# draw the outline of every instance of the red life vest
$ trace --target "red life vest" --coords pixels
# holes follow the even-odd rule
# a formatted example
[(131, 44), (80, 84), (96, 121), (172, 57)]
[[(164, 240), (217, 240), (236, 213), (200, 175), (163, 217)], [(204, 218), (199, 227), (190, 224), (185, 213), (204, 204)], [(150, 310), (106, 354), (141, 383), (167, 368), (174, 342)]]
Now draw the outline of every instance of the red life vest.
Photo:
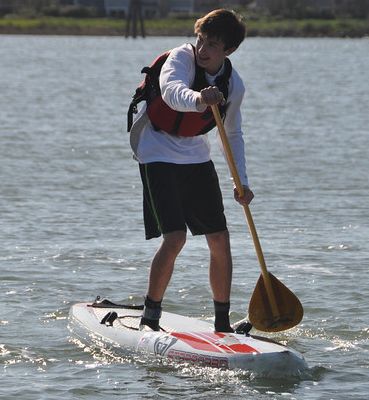
[[(134, 95), (128, 111), (128, 131), (130, 131), (133, 120), (133, 113), (137, 113), (137, 106), (141, 101), (145, 100), (147, 104), (146, 112), (155, 130), (161, 130), (172, 135), (190, 137), (207, 133), (216, 126), (211, 107), (207, 107), (204, 112), (181, 112), (174, 110), (167, 105), (162, 98), (159, 83), (159, 78), (162, 66), (170, 54), (169, 50), (156, 58), (149, 67), (144, 67), (141, 72), (146, 74), (145, 78), (137, 89)], [(226, 57), (223, 75), (216, 77), (215, 84), (223, 94), (225, 100), (228, 98), (228, 88), (229, 80), (232, 70), (232, 66), (230, 60)], [(196, 91), (199, 91), (209, 86), (205, 76), (205, 70), (197, 65), (195, 60), (195, 65), (196, 69), (194, 82), (190, 88)], [(220, 105), (219, 108), (222, 118), (224, 118), (227, 106), (225, 101), (225, 105)], [(195, 49), (193, 45), (193, 50), (195, 56)]]

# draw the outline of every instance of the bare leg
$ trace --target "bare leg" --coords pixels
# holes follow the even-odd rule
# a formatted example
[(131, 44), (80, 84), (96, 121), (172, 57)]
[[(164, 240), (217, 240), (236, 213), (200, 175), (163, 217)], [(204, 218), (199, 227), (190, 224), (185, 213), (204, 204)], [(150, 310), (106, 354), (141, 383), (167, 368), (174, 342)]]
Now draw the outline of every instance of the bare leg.
[(229, 235), (228, 230), (212, 234), (206, 236), (210, 251), (210, 268), (209, 272), (210, 278), (210, 282), (213, 293), (215, 316), (215, 321), (214, 326), (216, 331), (223, 332), (234, 332), (230, 325), (229, 317), (231, 284), (232, 276), (232, 261), (230, 248)]
[(232, 262), (229, 237), (229, 232), (226, 230), (224, 231), (206, 235), (206, 237), (210, 251), (210, 269), (209, 273), (211, 286), (214, 300), (224, 303), (229, 302), (230, 298), (232, 275)]
[(148, 297), (154, 301), (161, 301), (163, 297), (172, 275), (174, 267), (174, 263), (178, 255), (184, 246), (186, 239), (186, 232), (182, 231), (176, 231), (163, 235), (163, 240), (152, 261), (149, 278)]

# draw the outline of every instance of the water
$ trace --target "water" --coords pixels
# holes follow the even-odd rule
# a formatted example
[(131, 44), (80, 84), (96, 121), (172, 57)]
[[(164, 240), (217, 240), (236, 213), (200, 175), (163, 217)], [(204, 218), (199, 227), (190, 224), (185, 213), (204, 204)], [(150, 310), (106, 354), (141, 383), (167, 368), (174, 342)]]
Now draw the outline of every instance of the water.
[[(127, 40), (121, 38), (0, 36), (0, 222), (0, 311), (1, 399), (109, 399), (114, 396), (129, 399), (241, 399), (366, 399), (368, 391), (369, 349), (369, 286), (367, 275), (369, 260), (368, 155), (369, 41), (344, 39), (248, 39), (232, 59), (246, 82), (248, 92), (243, 107), (247, 146), (249, 179), (256, 195), (251, 208), (269, 269), (297, 294), (305, 309), (304, 320), (298, 327), (272, 336), (305, 354), (310, 370), (300, 379), (273, 380), (255, 378), (246, 373), (212, 370), (119, 354), (97, 346), (83, 347), (68, 331), (68, 311), (72, 303), (92, 300), (98, 294), (116, 301), (140, 301), (145, 292), (149, 261), (160, 241), (144, 241), (141, 217), (141, 187), (135, 162), (131, 158), (125, 126), (125, 112), (136, 84), (141, 78), (139, 70), (162, 51), (182, 43), (183, 38), (155, 38)], [(177, 263), (174, 276), (165, 298), (165, 309), (179, 313), (212, 318), (212, 304), (207, 279), (208, 254), (204, 239), (190, 237)], [(214, 158), (222, 183), (235, 263), (231, 318), (234, 322), (245, 316), (248, 302), (259, 274), (259, 268), (241, 208), (233, 202), (226, 166), (214, 142)]]

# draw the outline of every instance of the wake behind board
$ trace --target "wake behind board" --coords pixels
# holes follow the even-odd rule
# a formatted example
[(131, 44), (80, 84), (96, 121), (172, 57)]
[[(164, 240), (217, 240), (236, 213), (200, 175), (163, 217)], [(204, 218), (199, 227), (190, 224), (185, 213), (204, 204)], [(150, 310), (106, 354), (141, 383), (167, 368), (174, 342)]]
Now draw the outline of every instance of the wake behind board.
[(247, 370), (265, 376), (274, 376), (283, 372), (283, 375), (295, 376), (307, 369), (307, 365), (302, 355), (294, 350), (267, 338), (245, 334), (215, 332), (212, 324), (198, 319), (167, 312), (162, 313), (160, 324), (163, 331), (157, 332), (145, 330), (139, 331), (139, 324), (142, 313), (142, 307), (118, 305), (104, 300), (97, 303), (80, 303), (72, 306), (69, 315), (71, 326), (77, 326), (88, 335), (96, 337), (105, 342), (120, 348), (136, 352), (141, 352), (178, 361), (183, 361), (210, 367)]

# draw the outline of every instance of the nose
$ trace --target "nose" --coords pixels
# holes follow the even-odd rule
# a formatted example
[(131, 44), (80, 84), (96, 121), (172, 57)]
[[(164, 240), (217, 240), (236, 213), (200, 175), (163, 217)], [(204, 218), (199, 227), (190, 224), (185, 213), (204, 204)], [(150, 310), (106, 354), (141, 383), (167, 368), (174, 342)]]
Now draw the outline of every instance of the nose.
[(199, 45), (198, 43), (197, 49), (198, 53), (202, 55), (204, 55), (206, 52), (206, 48), (205, 43), (200, 43)]

